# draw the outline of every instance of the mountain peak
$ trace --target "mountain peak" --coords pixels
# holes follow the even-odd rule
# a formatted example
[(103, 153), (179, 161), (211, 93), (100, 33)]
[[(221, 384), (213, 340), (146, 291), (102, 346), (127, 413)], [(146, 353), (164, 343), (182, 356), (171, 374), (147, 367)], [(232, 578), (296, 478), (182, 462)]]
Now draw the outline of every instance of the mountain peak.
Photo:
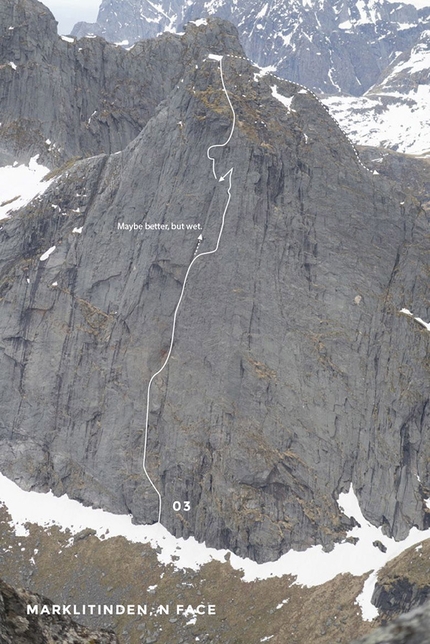
[(260, 0), (246, 0), (235, 4), (225, 0), (206, 2), (202, 0), (163, 0), (156, 5), (146, 0), (131, 0), (125, 4), (117, 0), (103, 0), (97, 22), (93, 24), (79, 23), (72, 32), (78, 37), (91, 33), (100, 35), (110, 41), (130, 45), (138, 40), (155, 36), (166, 31), (182, 31), (187, 22), (215, 15), (232, 22), (238, 27), (240, 38), (248, 57), (263, 67), (273, 66), (279, 76), (299, 83), (325, 94), (347, 93), (359, 96), (373, 85), (395, 53), (413, 45), (430, 19), (419, 15), (415, 6), (401, 3), (393, 4), (387, 0), (337, 0), (334, 4), (323, 0), (294, 0), (288, 3), (278, 0), (267, 2)]

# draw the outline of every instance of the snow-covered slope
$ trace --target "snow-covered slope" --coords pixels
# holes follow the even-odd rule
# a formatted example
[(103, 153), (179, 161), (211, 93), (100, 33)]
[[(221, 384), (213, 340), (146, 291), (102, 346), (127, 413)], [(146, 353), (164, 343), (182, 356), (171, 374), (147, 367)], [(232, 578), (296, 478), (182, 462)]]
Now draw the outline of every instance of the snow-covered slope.
[(418, 155), (430, 155), (430, 31), (425, 31), (418, 42), (410, 51), (400, 55), (387, 70), (383, 78), (362, 97), (327, 97), (324, 101), (332, 114), (340, 123), (343, 128), (357, 144), (388, 147), (400, 152)]
[(287, 3), (282, 0), (161, 0), (157, 3), (150, 0), (103, 0), (96, 24), (78, 23), (73, 30), (74, 35), (98, 34), (111, 41), (123, 44), (131, 44), (137, 40), (152, 37), (165, 31), (181, 31), (185, 23), (210, 15), (215, 15), (231, 21), (237, 26), (242, 43), (249, 57), (263, 67), (274, 66), (277, 74), (284, 78), (301, 83), (315, 90), (327, 93), (345, 92), (354, 95), (360, 95), (375, 83), (380, 74), (398, 53), (414, 45), (425, 26), (429, 24), (429, 11), (425, 9), (417, 10), (413, 5), (380, 0), (292, 0)]
[(291, 575), (296, 577), (296, 584), (309, 587), (321, 585), (341, 574), (349, 573), (358, 576), (370, 573), (356, 602), (361, 608), (363, 619), (371, 621), (378, 615), (378, 610), (370, 603), (379, 570), (387, 563), (412, 546), (430, 537), (430, 529), (420, 531), (413, 527), (406, 538), (399, 542), (386, 536), (381, 529), (370, 524), (363, 515), (357, 498), (351, 486), (348, 492), (339, 494), (338, 505), (346, 516), (355, 518), (356, 525), (348, 533), (344, 541), (335, 545), (331, 552), (325, 552), (321, 546), (313, 546), (302, 552), (291, 550), (275, 561), (260, 564), (227, 551), (208, 547), (199, 543), (192, 537), (188, 539), (175, 538), (159, 523), (152, 525), (133, 525), (130, 516), (113, 514), (100, 510), (95, 510), (70, 499), (65, 495), (59, 498), (50, 493), (26, 492), (0, 473), (0, 503), (5, 505), (11, 517), (16, 534), (25, 537), (28, 533), (28, 523), (46, 527), (56, 525), (72, 534), (69, 542), (73, 544), (73, 536), (85, 529), (93, 529), (99, 538), (106, 539), (122, 536), (132, 543), (148, 543), (156, 550), (159, 562), (165, 565), (174, 565), (177, 570), (186, 568), (196, 570), (209, 561), (229, 562), (232, 567), (243, 572), (242, 581), (247, 582)]

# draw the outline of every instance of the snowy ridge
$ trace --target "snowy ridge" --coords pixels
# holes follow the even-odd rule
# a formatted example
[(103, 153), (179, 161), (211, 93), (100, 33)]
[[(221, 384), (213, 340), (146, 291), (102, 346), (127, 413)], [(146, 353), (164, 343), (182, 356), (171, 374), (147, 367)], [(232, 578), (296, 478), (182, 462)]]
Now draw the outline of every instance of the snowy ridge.
[[(430, 529), (423, 531), (413, 527), (405, 540), (397, 542), (383, 534), (381, 529), (371, 525), (363, 516), (356, 496), (351, 485), (349, 492), (340, 494), (338, 502), (340, 509), (348, 516), (353, 516), (358, 524), (345, 537), (358, 540), (355, 544), (346, 540), (336, 545), (331, 552), (324, 552), (321, 545), (313, 546), (302, 552), (290, 550), (276, 561), (259, 564), (224, 550), (206, 547), (205, 543), (199, 543), (192, 537), (186, 540), (172, 536), (160, 523), (149, 525), (133, 525), (131, 515), (117, 515), (84, 506), (66, 496), (56, 497), (51, 493), (26, 492), (0, 473), (0, 497), (11, 517), (11, 523), (16, 535), (24, 537), (28, 535), (27, 522), (43, 527), (56, 526), (75, 535), (87, 528), (95, 530), (97, 536), (104, 539), (122, 536), (133, 543), (148, 544), (156, 550), (159, 562), (164, 565), (173, 564), (176, 569), (190, 569), (197, 570), (206, 563), (213, 561), (226, 562), (226, 555), (230, 555), (229, 564), (235, 569), (243, 572), (242, 582), (247, 582), (291, 575), (296, 577), (295, 584), (311, 587), (320, 585), (341, 574), (361, 575), (371, 572), (357, 600), (364, 620), (373, 620), (377, 615), (377, 610), (370, 602), (379, 569), (408, 548), (430, 537)], [(385, 553), (372, 544), (378, 540), (387, 549)]]
[[(346, 131), (341, 124), (330, 111), (327, 105), (310, 89), (300, 84), (291, 81), (287, 81), (300, 89), (299, 93), (303, 92), (308, 93), (323, 107), (337, 127), (345, 137), (352, 148), (358, 163), (363, 169), (372, 174), (376, 175), (380, 174), (378, 172), (369, 168), (363, 163), (355, 146), (354, 143)], [(272, 95), (284, 105), (290, 111), (294, 111), (291, 106), (294, 96), (288, 98), (279, 93), (277, 85), (271, 87)], [(273, 67), (262, 68), (254, 63), (252, 64), (259, 68), (259, 72), (254, 74), (254, 79), (256, 83), (264, 75), (269, 74), (275, 78), (279, 78), (272, 73)], [(234, 56), (228, 55), (228, 57), (243, 58), (239, 56)], [(244, 60), (248, 60), (245, 57)]]

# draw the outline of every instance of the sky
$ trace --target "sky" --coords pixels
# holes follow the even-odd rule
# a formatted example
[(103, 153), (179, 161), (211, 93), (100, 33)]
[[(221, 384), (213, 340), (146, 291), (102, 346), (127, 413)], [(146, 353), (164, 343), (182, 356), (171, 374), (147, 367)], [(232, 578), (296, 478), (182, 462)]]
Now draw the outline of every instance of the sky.
[(80, 21), (93, 22), (96, 20), (101, 0), (41, 0), (52, 12), (59, 23), (58, 28), (59, 34), (69, 34), (76, 22)]
[[(422, 8), (425, 7), (430, 6), (430, 0), (403, 0), (405, 4), (411, 4), (418, 8)], [(389, 0), (387, 1), (394, 2), (398, 2), (402, 0)]]
[[(70, 33), (74, 25), (82, 20), (86, 22), (95, 22), (101, 1), (102, 0), (42, 0), (43, 4), (50, 8), (55, 17), (58, 22), (58, 34), (66, 34)], [(418, 8), (430, 6), (430, 0), (405, 0), (407, 4), (412, 4)], [(397, 2), (400, 0), (387, 0), (390, 2)]]
[[(59, 23), (58, 30), (60, 34), (68, 34), (71, 30), (76, 22), (80, 21), (93, 22), (97, 19), (98, 10), (101, 0), (42, 0), (43, 4), (49, 7)], [(430, 0), (406, 0), (406, 3), (411, 4), (419, 8), (426, 6), (430, 6)], [(392, 2), (399, 0), (388, 0)]]

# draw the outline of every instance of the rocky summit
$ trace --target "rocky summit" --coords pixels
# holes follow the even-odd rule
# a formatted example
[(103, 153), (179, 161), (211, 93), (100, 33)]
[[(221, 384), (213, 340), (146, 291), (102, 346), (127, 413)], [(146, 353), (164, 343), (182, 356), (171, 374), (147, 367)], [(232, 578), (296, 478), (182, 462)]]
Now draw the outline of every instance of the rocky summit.
[(411, 154), (428, 154), (430, 148), (428, 106), (430, 19), (430, 7), (417, 8), (411, 4), (384, 0), (291, 0), (287, 1), (243, 0), (239, 3), (228, 0), (207, 1), (199, 0), (162, 0), (157, 4), (144, 0), (102, 0), (96, 24), (78, 23), (72, 31), (77, 36), (96, 34), (127, 47), (141, 39), (147, 39), (171, 31), (181, 32), (189, 20), (200, 21), (206, 17), (215, 15), (235, 23), (247, 56), (253, 61), (288, 80), (298, 82), (324, 96), (330, 111), (357, 144), (379, 146)]
[(116, 512), (130, 513), (139, 524), (160, 521), (176, 536), (190, 536), (260, 562), (275, 559), (288, 550), (321, 544), (329, 550), (351, 524), (335, 501), (353, 485), (366, 519), (401, 540), (412, 526), (429, 526), (430, 448), (425, 436), (429, 423), (428, 390), (429, 380), (428, 219), (417, 201), (383, 176), (367, 169), (341, 129), (311, 91), (263, 72), (244, 57), (234, 26), (217, 18), (188, 26), (183, 35), (166, 34), (126, 51), (97, 37), (69, 42), (58, 37), (50, 12), (32, 0), (7, 0), (2, 3), (2, 90), (0, 139), (4, 156), (41, 154), (52, 169), (48, 190), (2, 222), (0, 233), (0, 405), (0, 471), (26, 489), (49, 491)]

